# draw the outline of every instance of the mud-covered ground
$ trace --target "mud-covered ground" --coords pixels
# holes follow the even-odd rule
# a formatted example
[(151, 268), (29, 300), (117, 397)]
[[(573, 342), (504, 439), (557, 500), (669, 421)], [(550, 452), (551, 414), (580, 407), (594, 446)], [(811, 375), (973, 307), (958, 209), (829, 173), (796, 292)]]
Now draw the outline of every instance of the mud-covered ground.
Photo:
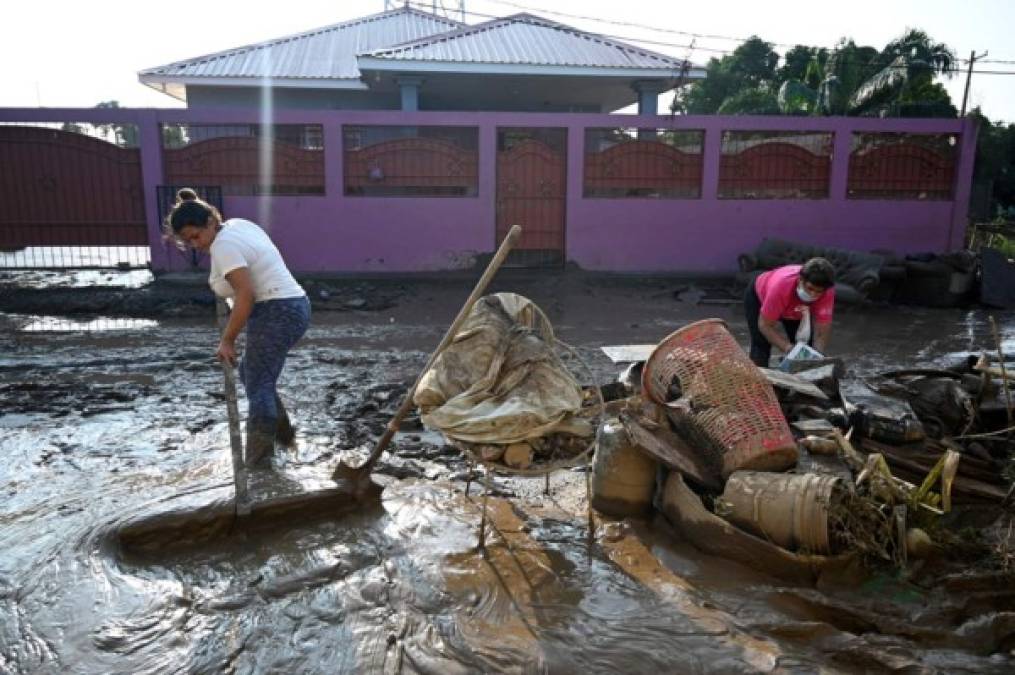
[[(331, 516), (242, 529), (196, 549), (176, 542), (142, 553), (121, 550), (115, 533), (123, 523), (151, 514), (205, 505), (231, 495), (231, 466), (221, 371), (211, 357), (217, 340), (211, 304), (202, 287), (48, 290), (0, 288), (0, 403), (0, 672), (428, 672), (1013, 672), (1015, 596), (1008, 588), (939, 589), (887, 571), (858, 582), (826, 580), (816, 588), (788, 585), (774, 576), (701, 553), (674, 535), (662, 520), (611, 524), (599, 518), (593, 544), (588, 543), (584, 472), (571, 470), (552, 475), (549, 495), (542, 479), (495, 479), (488, 558), (475, 553), (481, 501), (476, 482), (465, 496), (469, 468), (457, 453), (409, 419), (377, 471), (382, 498)], [(295, 479), (324, 478), (338, 459), (361, 453), (381, 430), (471, 288), (472, 278), (309, 282), (315, 307), (312, 327), (287, 364), (280, 387), (299, 428), (297, 447), (280, 459), (278, 471)], [(724, 284), (562, 275), (536, 276), (507, 272), (490, 289), (520, 291), (543, 307), (561, 338), (576, 347), (602, 384), (617, 372), (599, 350), (601, 345), (654, 342), (689, 321), (717, 315), (747, 344), (741, 307)], [(985, 311), (886, 307), (840, 308), (832, 349), (858, 374), (893, 366), (927, 366), (991, 344)], [(1008, 349), (1015, 347), (1015, 316), (998, 314)]]

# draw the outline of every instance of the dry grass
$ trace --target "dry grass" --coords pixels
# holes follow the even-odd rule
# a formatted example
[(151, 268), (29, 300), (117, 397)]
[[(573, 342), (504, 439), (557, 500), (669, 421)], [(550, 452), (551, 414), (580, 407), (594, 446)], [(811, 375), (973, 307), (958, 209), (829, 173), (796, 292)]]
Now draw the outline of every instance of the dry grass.
[(892, 506), (873, 497), (870, 492), (864, 491), (851, 492), (846, 489), (840, 489), (833, 492), (828, 508), (830, 532), (833, 538), (835, 550), (860, 552), (865, 560), (872, 562), (883, 561), (897, 563), (901, 553), (895, 532)]
[(1000, 526), (996, 531), (997, 536), (992, 548), (992, 552), (1000, 569), (1004, 572), (1009, 572), (1015, 569), (1015, 541), (1013, 541), (1013, 525), (1015, 522), (1011, 516), (1007, 516), (1007, 527)]

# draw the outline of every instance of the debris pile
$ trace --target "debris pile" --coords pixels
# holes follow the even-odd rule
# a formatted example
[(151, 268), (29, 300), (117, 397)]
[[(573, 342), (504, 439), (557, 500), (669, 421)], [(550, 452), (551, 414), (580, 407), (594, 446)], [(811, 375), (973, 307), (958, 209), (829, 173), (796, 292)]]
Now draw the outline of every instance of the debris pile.
[[(606, 425), (622, 425), (630, 444), (661, 469), (651, 501), (686, 538), (705, 551), (727, 556), (787, 576), (812, 576), (825, 565), (845, 559), (905, 567), (915, 558), (956, 559), (975, 550), (988, 558), (982, 564), (999, 568), (1012, 558), (1000, 541), (1004, 528), (988, 527), (1004, 520), (1000, 507), (1010, 501), (1013, 440), (1011, 392), (1005, 386), (1015, 379), (1015, 363), (1001, 354), (975, 354), (939, 369), (902, 370), (848, 378), (841, 359), (818, 359), (786, 364), (785, 372), (754, 367), (729, 335), (721, 321), (713, 319), (690, 324), (657, 345), (603, 348), (616, 361), (633, 363), (620, 376), (622, 394), (607, 403)], [(631, 513), (597, 497), (595, 487), (623, 484), (624, 476), (598, 477), (594, 473), (618, 468), (595, 457), (592, 501), (600, 511), (619, 516)], [(972, 523), (992, 535), (990, 540), (968, 535)]]

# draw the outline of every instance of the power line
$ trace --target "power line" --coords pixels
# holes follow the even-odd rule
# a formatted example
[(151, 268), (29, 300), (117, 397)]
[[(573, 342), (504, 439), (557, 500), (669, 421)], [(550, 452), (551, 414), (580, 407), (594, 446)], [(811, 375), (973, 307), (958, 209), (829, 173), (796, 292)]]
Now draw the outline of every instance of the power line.
[[(730, 50), (703, 47), (690, 44), (684, 44), (656, 41), (640, 38), (620, 36), (601, 33), (597, 33), (587, 32), (591, 36), (630, 42), (639, 42), (645, 44), (678, 48), (688, 48), (728, 55), (734, 53)], [(478, 18), (493, 20), (504, 19), (508, 17), (482, 13), (470, 10), (466, 10), (465, 14)], [(429, 9), (428, 5), (421, 4), (420, 2), (410, 2), (409, 5), (418, 9)], [(549, 14), (554, 14), (554, 12), (545, 12)], [(468, 26), (463, 29), (468, 30)]]
[[(602, 33), (588, 33), (591, 35), (602, 38), (640, 44), (690, 50), (686, 60), (690, 60), (690, 52), (697, 51), (706, 51), (726, 55), (734, 54), (733, 50), (727, 50), (703, 47), (695, 44), (693, 40), (691, 44), (685, 44), (652, 40), (643, 38)], [(1015, 75), (1015, 70), (973, 70), (973, 74), (998, 75)], [(466, 14), (474, 17), (488, 19), (504, 19), (505, 17), (481, 13), (466, 9)], [(869, 63), (846, 59), (840, 59), (839, 63), (848, 64), (870, 65)], [(887, 69), (908, 70), (908, 65), (894, 66), (889, 64), (880, 69)], [(423, 10), (429, 6), (418, 3), (410, 3), (410, 5)], [(520, 8), (524, 7), (501, 0), (488, 0), (499, 2)], [(970, 59), (956, 59), (956, 62), (968, 63)], [(585, 18), (575, 15), (564, 15), (576, 18)], [(977, 60), (981, 63), (996, 61)], [(829, 57), (835, 54), (838, 50), (833, 50)], [(952, 71), (957, 73), (957, 68)], [(551, 14), (555, 12), (545, 12)], [(468, 30), (467, 26), (464, 30)]]
[[(728, 41), (746, 42), (748, 38), (742, 38), (713, 34), (704, 34), (665, 28), (632, 22), (612, 20), (583, 15), (571, 14), (527, 6), (505, 0), (486, 0), (495, 4), (505, 5), (518, 9), (567, 18), (592, 21), (607, 24), (648, 30), (658, 32), (682, 35), (694, 38), (727, 40)], [(794, 46), (776, 43), (780, 46)]]
[[(486, 0), (489, 2), (527, 11), (573, 19), (586, 20), (611, 25), (633, 28), (705, 39), (715, 39), (742, 43), (746, 42), (751, 38), (745, 38), (715, 34), (708, 34), (682, 31), (633, 22), (619, 21), (584, 15), (572, 14), (533, 7), (505, 0)], [(798, 46), (814, 46), (801, 43), (792, 44), (766, 41), (769, 45), (791, 48)], [(979, 60), (982, 63), (1015, 64), (1015, 60)], [(732, 52), (726, 50), (705, 48), (698, 46), (699, 50), (728, 54)], [(645, 44), (655, 44), (666, 45), (668, 44), (644, 40)], [(955, 62), (968, 63), (969, 59), (957, 58)], [(839, 51), (834, 47), (820, 47), (832, 51)], [(481, 15), (490, 18), (503, 18), (490, 15)], [(671, 45), (685, 47), (688, 45)], [(625, 38), (632, 41), (634, 38)]]

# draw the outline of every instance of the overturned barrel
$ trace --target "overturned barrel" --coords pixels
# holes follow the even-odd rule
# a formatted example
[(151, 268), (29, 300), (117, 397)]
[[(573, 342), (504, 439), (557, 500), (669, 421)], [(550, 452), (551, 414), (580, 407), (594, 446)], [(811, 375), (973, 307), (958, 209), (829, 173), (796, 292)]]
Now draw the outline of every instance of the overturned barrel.
[(837, 491), (843, 489), (840, 477), (812, 474), (792, 474), (740, 471), (730, 475), (716, 509), (717, 513), (742, 529), (765, 538), (786, 549), (810, 553), (827, 554), (832, 548), (829, 526), (830, 507)]
[(773, 390), (763, 373), (752, 363), (720, 319), (709, 319), (693, 323), (676, 331), (659, 343), (645, 364), (642, 375), (643, 393), (662, 406), (681, 398), (688, 403), (689, 414), (683, 416), (683, 423), (689, 428), (680, 430), (705, 446), (721, 458), (723, 477), (737, 470), (781, 471), (795, 465), (797, 454), (796, 444)]
[(655, 485), (658, 464), (633, 443), (621, 422), (614, 417), (604, 422), (599, 434), (592, 467), (591, 494), (592, 505), (597, 511), (614, 516), (642, 515), (650, 509)]

